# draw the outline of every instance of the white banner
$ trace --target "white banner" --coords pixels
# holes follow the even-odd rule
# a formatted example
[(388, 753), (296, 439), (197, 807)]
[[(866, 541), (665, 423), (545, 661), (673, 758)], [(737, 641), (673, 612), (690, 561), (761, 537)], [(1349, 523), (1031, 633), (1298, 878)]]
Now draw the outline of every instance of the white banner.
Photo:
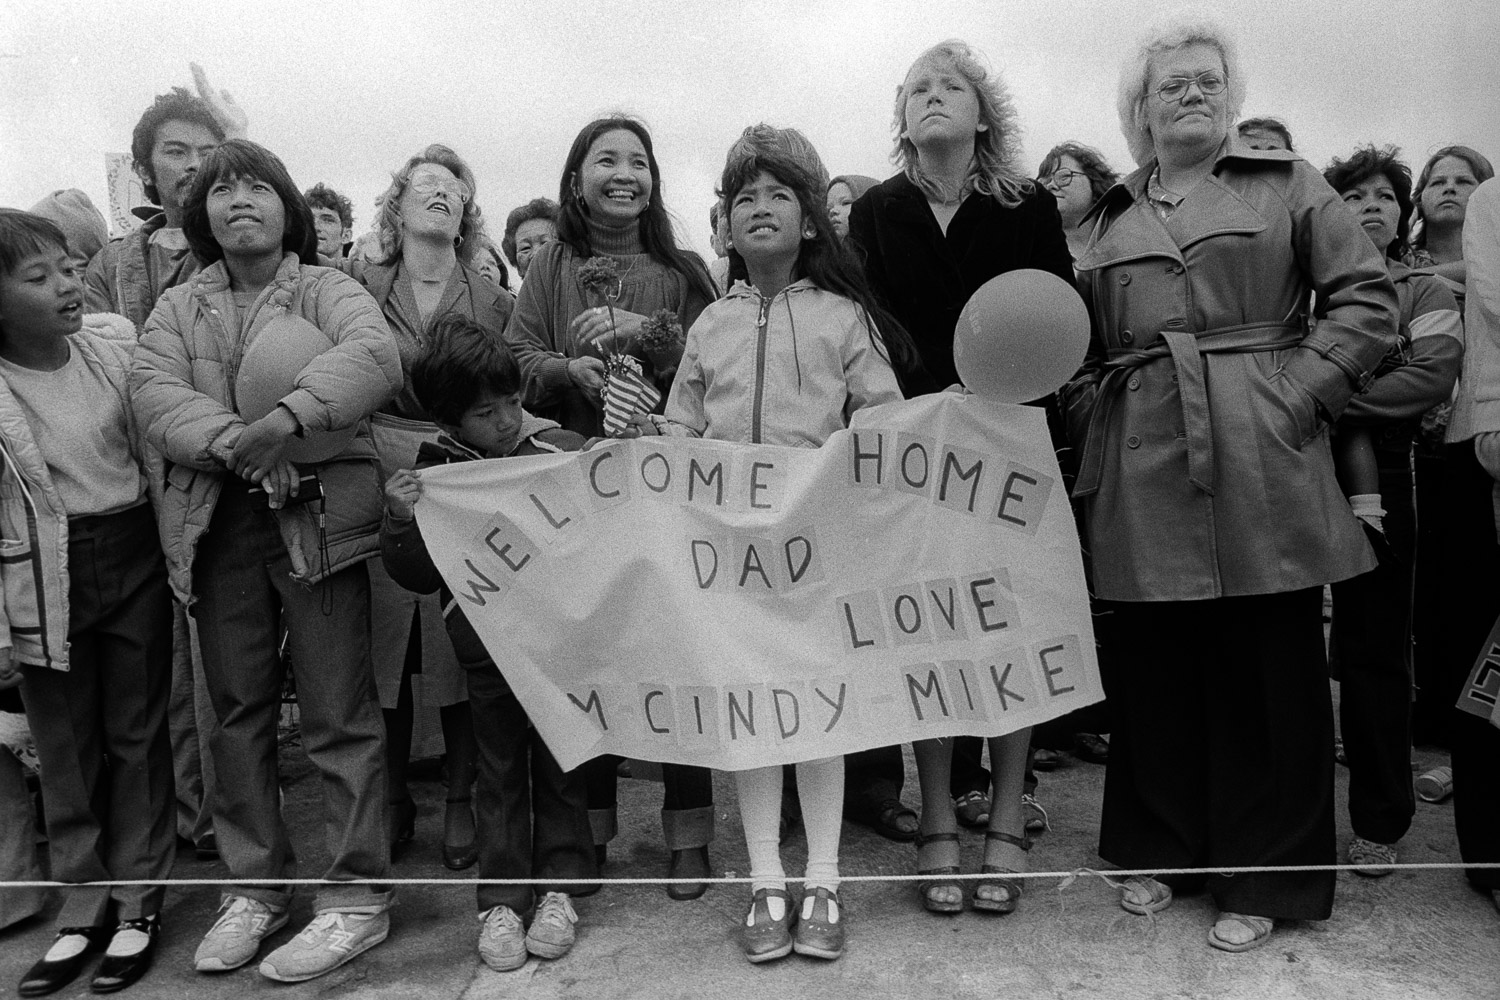
[(589, 452), (466, 463), (427, 469), (416, 518), (436, 565), (550, 748), (567, 770), (601, 753), (735, 770), (941, 736), (999, 736), (1101, 700), (1091, 621), (1074, 523), (1041, 410), (944, 393), (864, 410), (818, 450), (663, 437), (601, 443)]

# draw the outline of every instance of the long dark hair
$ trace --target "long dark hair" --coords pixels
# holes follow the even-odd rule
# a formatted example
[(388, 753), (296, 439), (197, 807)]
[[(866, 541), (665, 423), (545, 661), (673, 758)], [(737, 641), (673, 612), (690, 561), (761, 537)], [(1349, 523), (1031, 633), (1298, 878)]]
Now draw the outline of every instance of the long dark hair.
[(587, 222), (588, 210), (581, 195), (578, 178), (583, 162), (593, 144), (606, 133), (619, 130), (629, 131), (639, 139), (646, 153), (652, 185), (648, 204), (638, 221), (640, 242), (650, 257), (684, 277), (690, 288), (709, 302), (718, 297), (706, 268), (697, 256), (678, 247), (670, 218), (663, 199), (660, 171), (650, 136), (644, 124), (628, 116), (616, 115), (595, 120), (584, 127), (576, 137), (566, 157), (559, 190), (558, 235), (575, 253), (585, 258), (594, 256)]
[[(859, 260), (833, 230), (826, 203), (827, 174), (807, 140), (795, 130), (759, 125), (747, 129), (731, 149), (717, 190), (725, 211), (730, 211), (734, 196), (764, 170), (794, 192), (805, 224), (813, 226), (814, 237), (802, 240), (792, 278), (805, 278), (821, 289), (848, 299), (866, 316), (870, 339), (877, 352), (889, 362), (903, 383), (922, 368), (915, 345), (898, 320), (880, 305), (867, 285)], [(737, 248), (729, 247), (730, 280), (748, 279), (747, 267)]]
[(207, 193), (213, 185), (224, 179), (254, 178), (271, 185), (283, 204), (285, 219), (282, 241), (282, 251), (297, 253), (302, 264), (318, 265), (316, 229), (311, 210), (281, 160), (269, 150), (247, 139), (231, 139), (222, 143), (208, 155), (199, 169), (184, 208), (183, 232), (191, 249), (205, 267), (223, 258), (223, 251), (213, 234), (206, 210)]

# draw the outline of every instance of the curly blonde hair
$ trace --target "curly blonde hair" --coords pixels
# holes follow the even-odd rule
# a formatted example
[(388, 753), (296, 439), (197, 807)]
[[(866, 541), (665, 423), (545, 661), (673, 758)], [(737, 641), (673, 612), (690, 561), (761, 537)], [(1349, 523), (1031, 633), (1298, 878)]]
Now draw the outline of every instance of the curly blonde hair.
[(1146, 100), (1155, 98), (1149, 91), (1152, 61), (1156, 56), (1193, 44), (1204, 44), (1216, 49), (1221, 57), (1227, 82), (1227, 110), (1230, 123), (1238, 118), (1246, 97), (1247, 81), (1234, 39), (1220, 24), (1203, 14), (1186, 13), (1149, 27), (1122, 65), (1117, 91), (1117, 108), (1121, 129), (1132, 157), (1139, 166), (1143, 166), (1155, 157), (1154, 143), (1145, 113)]
[(1021, 153), (1019, 121), (1012, 98), (999, 74), (990, 71), (978, 52), (962, 40), (952, 39), (940, 43), (923, 52), (912, 64), (896, 93), (892, 126), (896, 144), (890, 158), (911, 181), (932, 200), (947, 200), (951, 195), (922, 171), (918, 150), (908, 136), (905, 109), (908, 82), (913, 71), (925, 62), (937, 61), (957, 71), (972, 87), (979, 103), (979, 123), (983, 129), (975, 134), (975, 155), (964, 185), (994, 198), (1004, 207), (1015, 207), (1034, 186), (1018, 166)]
[(432, 144), (407, 160), (400, 169), (393, 173), (391, 185), (377, 199), (378, 212), (375, 229), (379, 237), (380, 253), (378, 263), (388, 265), (396, 262), (400, 255), (402, 243), (399, 204), (414, 171), (420, 165), (433, 164), (445, 167), (469, 188), (472, 197), (464, 204), (459, 231), (459, 241), (456, 251), (459, 260), (467, 266), (472, 266), (484, 243), (484, 224), (481, 211), (477, 203), (477, 183), (473, 173), (466, 163), (455, 151), (443, 144)]

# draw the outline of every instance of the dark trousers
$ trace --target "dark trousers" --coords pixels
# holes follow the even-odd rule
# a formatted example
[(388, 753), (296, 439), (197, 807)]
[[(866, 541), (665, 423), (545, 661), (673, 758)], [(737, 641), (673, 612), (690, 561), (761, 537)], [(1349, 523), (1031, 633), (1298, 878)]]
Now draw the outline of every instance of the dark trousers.
[[(166, 724), (172, 650), (170, 591), (151, 506), (146, 503), (120, 513), (69, 520), (70, 669), (66, 672), (36, 665), (23, 668), (22, 692), (41, 767), (52, 878), (64, 882), (111, 880), (166, 880), (172, 868), (174, 807), (172, 755)], [(58, 928), (107, 926), (112, 921), (145, 918), (160, 912), (165, 886), (70, 889), (57, 920)]]
[[(332, 859), (322, 878), (337, 880), (386, 878), (389, 868), (384, 730), (371, 669), (369, 577), (363, 563), (342, 570), (309, 588), (292, 579), (290, 559), (272, 514), (250, 507), (244, 483), (230, 478), (199, 547), (194, 568), (195, 605), (206, 683), (217, 721), (209, 741), (217, 778), (213, 821), (222, 855), (234, 877), (264, 879), (293, 877), (293, 854), (279, 805), (277, 733), (283, 672), (279, 651), (282, 622), (286, 625), (296, 683), (302, 743), (320, 776), (324, 840)], [(317, 889), (317, 911), (377, 911), (390, 904), (391, 893), (367, 886), (328, 886)], [(291, 898), (286, 889), (246, 886), (233, 891), (283, 910)]]
[[(1461, 859), (1467, 863), (1500, 863), (1500, 797), (1496, 793), (1500, 786), (1500, 729), (1487, 721), (1454, 708), (1451, 721), (1451, 761), (1454, 779), (1454, 818)], [(1487, 891), (1500, 890), (1500, 869), (1469, 869), (1466, 873), (1471, 885)]]
[[(1321, 622), (1321, 587), (1287, 593), (1189, 602), (1102, 603), (1099, 637), (1109, 651), (1104, 682), (1114, 721), (1104, 796), (1099, 853), (1108, 861), (1130, 869), (1333, 864), (1335, 857), (1331, 703)], [(1326, 919), (1331, 912), (1336, 875), (1328, 871), (1208, 876), (1207, 885), (1220, 911), (1293, 919)], [(1182, 888), (1198, 880), (1163, 879)]]
[(1495, 619), (1500, 590), (1493, 582), (1500, 579), (1500, 546), (1496, 542), (1492, 498), (1494, 480), (1477, 461), (1472, 440), (1444, 447), (1443, 458), (1417, 456), (1418, 515), (1420, 524), (1416, 594), (1416, 680), (1415, 735), (1417, 742), (1448, 746), (1453, 707), (1476, 654)]
[[(664, 791), (662, 817), (665, 844), (672, 851), (706, 846), (713, 838), (713, 803), (711, 770), (702, 767), (662, 763)], [(614, 755), (602, 755), (585, 762), (579, 769), (586, 785), (587, 803), (594, 844), (607, 844), (617, 833), (617, 768), (621, 758)]]
[(852, 820), (870, 823), (876, 820), (884, 802), (894, 799), (899, 801), (904, 782), (905, 768), (901, 745), (874, 748), (845, 755), (845, 772), (844, 793), (845, 811)]
[(1339, 713), (1340, 726), (1350, 772), (1349, 807), (1352, 829), (1357, 836), (1382, 844), (1395, 844), (1407, 832), (1416, 809), (1410, 765), (1412, 684), (1411, 636), (1412, 570), (1416, 544), (1411, 474), (1404, 454), (1378, 453), (1385, 538), (1368, 529), (1380, 561), (1378, 568), (1353, 579), (1334, 584), (1330, 658), (1341, 687)]
[(584, 887), (574, 884), (552, 884), (547, 879), (593, 879), (597, 874), (588, 817), (585, 785), (581, 771), (563, 772), (493, 662), (467, 670), (470, 707), (473, 715), (478, 753), (479, 878), (486, 879), (538, 879), (533, 885), (482, 885), (477, 888), (478, 907), (481, 912), (502, 904), (522, 914), (532, 907), (535, 895), (551, 891), (574, 894)]

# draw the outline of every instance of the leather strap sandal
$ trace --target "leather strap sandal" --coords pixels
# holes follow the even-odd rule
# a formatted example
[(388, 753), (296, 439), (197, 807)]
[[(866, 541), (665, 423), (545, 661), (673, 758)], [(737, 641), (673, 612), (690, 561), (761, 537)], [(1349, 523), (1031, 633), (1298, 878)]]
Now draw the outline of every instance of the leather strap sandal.
[[(753, 892), (751, 905), (743, 931), (742, 943), (748, 961), (757, 964), (781, 958), (791, 953), (793, 946), (791, 931), (794, 914), (794, 903), (784, 889), (760, 889)], [(780, 920), (772, 919), (766, 898), (773, 896), (782, 899), (785, 913)]]
[[(963, 911), (962, 886), (957, 880), (949, 878), (925, 879), (918, 883), (918, 891), (924, 908), (932, 913), (955, 914)], [(953, 843), (953, 855), (957, 861), (959, 835), (956, 831), (926, 834), (919, 832), (914, 839), (918, 848), (918, 865), (922, 864), (922, 852), (929, 845), (939, 843)], [(917, 874), (924, 876), (952, 876), (960, 873), (960, 867), (956, 864), (919, 868)], [(960, 898), (952, 901), (935, 897), (934, 890), (956, 888)]]
[[(976, 884), (972, 905), (975, 910), (1000, 914), (1009, 914), (1015, 910), (1024, 891), (1024, 882), (1018, 879), (1006, 878), (980, 879)], [(1027, 853), (1031, 849), (1032, 843), (1029, 837), (1013, 835), (998, 831), (985, 831), (987, 846), (992, 842), (1008, 843)], [(1010, 875), (1019, 873), (1012, 869), (984, 863), (979, 871), (984, 874)], [(1001, 889), (1007, 894), (1001, 900), (981, 895), (981, 891), (987, 889)]]

